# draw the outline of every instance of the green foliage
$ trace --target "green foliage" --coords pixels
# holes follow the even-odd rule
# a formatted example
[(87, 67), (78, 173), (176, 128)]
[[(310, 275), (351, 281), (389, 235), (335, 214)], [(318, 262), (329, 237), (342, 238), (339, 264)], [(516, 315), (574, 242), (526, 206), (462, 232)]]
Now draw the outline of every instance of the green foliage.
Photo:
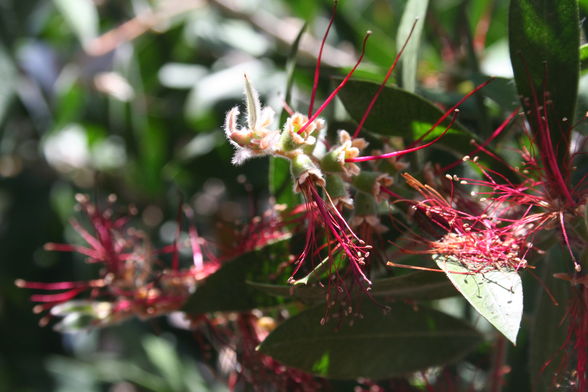
[(272, 273), (284, 259), (284, 248), (286, 244), (282, 241), (258, 250), (245, 253), (226, 263), (201, 285), (197, 287), (195, 293), (190, 296), (183, 308), (185, 312), (192, 314), (225, 311), (241, 311), (276, 305), (280, 302), (273, 297), (266, 295), (250, 286), (247, 281), (255, 281)]
[[(451, 115), (429, 134), (432, 125), (466, 93), (496, 74), (500, 75), (461, 105), (456, 122), (434, 146), (399, 160), (357, 163), (363, 172), (385, 168), (393, 183), (376, 189), (368, 209), (333, 208), (326, 189), (316, 187), (320, 201), (294, 192), (289, 160), (274, 156), (251, 159), (239, 166), (229, 164), (234, 151), (221, 132), (227, 110), (237, 105), (243, 113), (243, 73), (259, 91), (261, 102), (279, 113), (283, 103), (306, 115), (320, 41), (333, 6), (332, 1), (192, 2), (57, 0), (50, 2), (9, 0), (0, 13), (0, 250), (5, 263), (0, 266), (0, 390), (80, 390), (221, 391), (229, 379), (234, 390), (297, 390), (279, 377), (318, 382), (317, 390), (342, 391), (360, 385), (388, 390), (484, 390), (483, 379), (493, 391), (515, 389), (516, 380), (527, 380), (539, 391), (577, 387), (576, 354), (569, 328), (571, 298), (579, 293), (587, 268), (586, 224), (580, 215), (586, 210), (584, 153), (570, 149), (583, 146), (586, 124), (573, 125), (585, 114), (587, 74), (588, 46), (580, 45), (588, 10), (587, 0), (435, 1), (340, 1), (325, 48), (316, 95), (315, 111), (356, 61), (366, 29), (372, 31), (361, 66), (321, 115), (328, 127), (313, 147), (306, 146), (307, 167), (320, 163), (323, 153), (338, 145), (333, 135), (341, 128), (352, 134), (417, 18), (415, 29), (393, 75), (368, 116), (361, 134), (371, 143), (359, 156), (384, 148), (393, 151), (434, 140), (450, 124)], [(71, 225), (76, 193), (88, 194), (101, 212), (110, 207), (109, 194), (119, 195), (108, 220), (123, 210), (131, 212), (118, 243), (141, 242), (140, 252), (125, 254), (118, 268), (96, 262)], [(436, 247), (449, 233), (459, 238), (470, 229), (478, 236), (477, 251), (488, 233), (529, 247), (519, 253), (533, 270), (505, 271), (491, 266), (481, 273), (467, 269), (467, 260), (438, 254)], [(542, 165), (536, 167), (538, 120), (528, 108), (548, 102), (548, 127), (557, 165), (570, 173), (570, 204), (551, 201), (543, 188)], [(339, 176), (340, 197), (359, 202), (358, 191), (374, 191), (373, 181), (363, 186), (336, 167), (323, 170), (324, 177)], [(517, 120), (488, 139), (520, 100), (532, 135), (521, 132), (527, 125)], [(14, 287), (16, 278), (32, 282), (62, 282), (62, 289)], [(75, 244), (74, 252), (47, 252), (42, 247), (47, 242)], [(502, 336), (484, 330), (480, 314), (511, 342), (505, 356)], [(419, 190), (396, 177), (406, 171), (423, 182)], [(403, 267), (443, 271), (400, 271), (391, 262), (411, 253)], [(502, 229), (517, 220), (532, 222), (509, 234)], [(89, 236), (99, 236), (86, 218), (79, 222)], [(538, 273), (541, 288), (535, 296), (529, 275)], [(329, 213), (307, 214), (323, 200)], [(243, 243), (264, 243), (260, 249), (239, 251)], [(474, 150), (478, 160), (462, 165), (460, 159)], [(34, 321), (49, 322), (58, 332), (37, 328)], [(273, 129), (281, 129), (289, 113), (283, 110)], [(450, 297), (455, 309), (448, 315), (441, 299)], [(182, 202), (191, 207), (187, 218), (177, 211)], [(92, 282), (78, 293), (65, 287)], [(281, 241), (254, 241), (270, 233)], [(31, 316), (30, 294), (40, 314)], [(219, 261), (219, 270), (198, 269)], [(449, 174), (441, 170), (455, 161)], [(304, 248), (309, 260), (298, 258)]]
[[(523, 107), (528, 108), (530, 99), (532, 105), (544, 105), (544, 94), (549, 93), (548, 99), (552, 106), (549, 115), (549, 126), (552, 142), (558, 152), (560, 159), (567, 153), (565, 148), (559, 147), (569, 144), (570, 122), (574, 123), (574, 118), (579, 76), (579, 27), (578, 4), (575, 0), (549, 2), (530, 0), (513, 0), (510, 5), (509, 20), (509, 42), (512, 64), (517, 88), (522, 100)], [(534, 115), (527, 116), (533, 132), (539, 132), (539, 126)]]
[(480, 342), (480, 334), (466, 323), (437, 311), (423, 307), (415, 308), (399, 303), (392, 304), (387, 308), (366, 298), (356, 307), (361, 316), (342, 319), (331, 319), (326, 324), (320, 321), (325, 317), (324, 306), (319, 306), (302, 312), (282, 324), (263, 341), (260, 347), (261, 351), (274, 357), (284, 363), (324, 377), (339, 379), (350, 379), (361, 377), (379, 379), (401, 374), (432, 366), (437, 366), (453, 362), (475, 348)]

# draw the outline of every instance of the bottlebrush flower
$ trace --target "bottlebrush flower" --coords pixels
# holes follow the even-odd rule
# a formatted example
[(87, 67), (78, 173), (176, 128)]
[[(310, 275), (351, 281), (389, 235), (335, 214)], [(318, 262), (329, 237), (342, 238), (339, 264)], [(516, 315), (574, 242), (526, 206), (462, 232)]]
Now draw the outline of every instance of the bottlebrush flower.
[(484, 204), (476, 204), (474, 208), (469, 208), (472, 212), (462, 210), (456, 207), (456, 202), (449, 200), (429, 185), (424, 185), (406, 172), (403, 176), (408, 185), (419, 192), (424, 200), (411, 202), (413, 210), (422, 213), (426, 218), (430, 226), (428, 230), (436, 235), (441, 235), (439, 239), (432, 241), (420, 241), (425, 243), (426, 249), (417, 252), (456, 257), (471, 273), (482, 273), (494, 270), (518, 270), (527, 266), (526, 255), (532, 247), (531, 241), (538, 227), (533, 216), (523, 211), (520, 216), (510, 216), (512, 210), (499, 208), (491, 201)]
[[(106, 325), (134, 316), (144, 318), (171, 312), (181, 307), (187, 298), (194, 290), (197, 282), (217, 270), (220, 265), (215, 260), (202, 264), (200, 246), (196, 238), (195, 230), (191, 229), (191, 235), (195, 265), (188, 269), (180, 269), (175, 261), (171, 268), (162, 267), (158, 257), (161, 253), (174, 253), (174, 260), (177, 256), (177, 245), (161, 250), (153, 249), (146, 235), (138, 230), (125, 227), (129, 217), (115, 218), (111, 208), (100, 209), (85, 196), (78, 194), (77, 199), (79, 206), (88, 219), (92, 230), (87, 230), (74, 219), (71, 224), (84, 240), (86, 245), (55, 244), (51, 243), (45, 246), (46, 250), (74, 252), (87, 256), (86, 263), (100, 264), (99, 277), (90, 281), (48, 283), (17, 280), (15, 284), (19, 287), (60, 293), (34, 294), (30, 299), (38, 303), (33, 310), (37, 313), (49, 311), (49, 315), (41, 319), (41, 324), (46, 324), (52, 316), (66, 316), (56, 327), (64, 329)], [(115, 202), (112, 197), (110, 203)]]

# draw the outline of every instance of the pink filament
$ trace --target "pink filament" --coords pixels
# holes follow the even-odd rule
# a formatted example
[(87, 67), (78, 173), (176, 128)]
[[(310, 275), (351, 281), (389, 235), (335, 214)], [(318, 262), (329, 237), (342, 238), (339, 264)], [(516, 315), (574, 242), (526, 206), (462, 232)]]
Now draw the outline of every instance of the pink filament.
[(408, 36), (400, 50), (397, 54), (392, 65), (391, 65), (386, 74), (377, 91), (370, 102), (363, 115), (356, 129), (353, 134), (353, 138), (357, 137), (363, 127), (364, 124), (375, 103), (382, 91), (395, 68), (411, 37), (418, 21), (418, 18), (413, 24)]
[(332, 15), (329, 21), (328, 26), (321, 42), (321, 43), (315, 69), (313, 85), (312, 90), (309, 107), (308, 114), (309, 119), (312, 115), (316, 93), (318, 85), (322, 55), (325, 43), (334, 20), (338, 3), (336, 0), (333, 5)]
[(301, 128), (297, 133), (302, 134), (308, 127), (322, 112), (335, 97), (348, 81), (357, 68), (361, 62), (365, 54), (366, 44), (368, 39), (371, 34), (371, 31), (368, 31), (365, 36), (363, 41), (361, 54), (356, 63), (350, 72), (346, 76), (343, 80), (327, 98), (323, 104), (319, 108), (308, 120)]

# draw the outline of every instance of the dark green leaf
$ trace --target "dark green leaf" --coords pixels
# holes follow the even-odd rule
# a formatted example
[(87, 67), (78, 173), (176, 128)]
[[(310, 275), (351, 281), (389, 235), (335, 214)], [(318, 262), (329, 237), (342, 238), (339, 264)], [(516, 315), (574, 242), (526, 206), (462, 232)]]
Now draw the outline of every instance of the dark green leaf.
[[(399, 276), (374, 281), (369, 294), (376, 297), (384, 297), (392, 299), (427, 300), (445, 298), (459, 294), (443, 273), (423, 272), (415, 272)], [(298, 298), (302, 300), (320, 300), (325, 298), (326, 294), (326, 289), (315, 285), (307, 285), (303, 284), (291, 285), (279, 285), (251, 282), (246, 282), (250, 285), (268, 294), (277, 296)]]
[(360, 377), (379, 379), (423, 369), (456, 361), (477, 346), (481, 340), (480, 333), (462, 321), (432, 309), (421, 307), (416, 310), (411, 306), (399, 303), (391, 305), (389, 312), (385, 312), (381, 305), (374, 304), (372, 300), (366, 298), (357, 308), (362, 317), (347, 320), (335, 319), (321, 326), (321, 320), (325, 314), (325, 307), (321, 305), (303, 312), (283, 323), (266, 338), (259, 347), (261, 351), (286, 364), (320, 376), (336, 379), (352, 379)]
[[(525, 109), (531, 106), (537, 107), (544, 104), (543, 93), (550, 92), (551, 109), (548, 113), (551, 138), (561, 162), (568, 151), (562, 146), (567, 146), (569, 142), (570, 125), (573, 121), (579, 78), (579, 21), (577, 0), (546, 1), (542, 0), (512, 0), (510, 4), (509, 25), (509, 41), (511, 60), (518, 91)], [(535, 114), (527, 116), (533, 132), (539, 130)]]
[(472, 273), (454, 257), (446, 257), (435, 255), (434, 259), (438, 266), (446, 272), (447, 276), (457, 289), (474, 308), (515, 345), (523, 310), (523, 298), (522, 283), (520, 277), (516, 271), (493, 271), (482, 273)]
[(183, 308), (186, 313), (196, 314), (220, 311), (240, 311), (275, 305), (280, 302), (274, 297), (265, 294), (246, 283), (247, 280), (258, 280), (277, 269), (277, 265), (285, 260), (284, 252), (285, 244), (283, 240), (262, 249), (244, 254), (225, 264), (215, 273), (209, 277), (205, 281), (187, 301)]
[(248, 281), (247, 284), (267, 294), (280, 297), (294, 297), (303, 300), (319, 300), (325, 298), (326, 290), (316, 285), (310, 286), (300, 284), (298, 285), (283, 285), (254, 282)]
[[(553, 278), (553, 273), (567, 271), (565, 263), (569, 263), (569, 258), (562, 258), (560, 247), (554, 247), (550, 252), (542, 267), (542, 278), (546, 287), (540, 287), (531, 331), (529, 356), (530, 354), (529, 368), (531, 375), (531, 381), (535, 391), (541, 392), (554, 390), (553, 385), (555, 379), (553, 374), (558, 371), (563, 352), (561, 348), (567, 335), (567, 323), (561, 323), (565, 318), (568, 307), (570, 292), (570, 283), (563, 280)], [(556, 299), (558, 305), (553, 303), (546, 290)]]
[[(409, 140), (417, 138), (427, 132), (431, 127), (444, 114), (437, 106), (425, 99), (400, 88), (387, 86), (383, 90), (371, 111), (365, 124), (365, 128), (369, 131), (380, 135), (391, 136), (400, 136)], [(349, 81), (345, 87), (338, 95), (346, 109), (353, 119), (359, 123), (370, 101), (378, 89), (378, 84), (361, 81)], [(473, 135), (461, 136), (458, 140), (467, 147), (468, 152), (472, 149), (469, 142)], [(461, 126), (455, 124), (450, 133), (456, 135), (465, 135)], [(429, 140), (443, 132), (445, 127), (442, 125), (430, 135)], [(447, 126), (448, 120), (443, 123)], [(451, 136), (446, 134), (446, 138)]]
[(443, 273), (427, 272), (413, 272), (407, 274), (375, 281), (373, 285), (371, 293), (375, 296), (384, 296), (389, 298), (400, 299), (425, 300), (445, 298), (459, 294)]

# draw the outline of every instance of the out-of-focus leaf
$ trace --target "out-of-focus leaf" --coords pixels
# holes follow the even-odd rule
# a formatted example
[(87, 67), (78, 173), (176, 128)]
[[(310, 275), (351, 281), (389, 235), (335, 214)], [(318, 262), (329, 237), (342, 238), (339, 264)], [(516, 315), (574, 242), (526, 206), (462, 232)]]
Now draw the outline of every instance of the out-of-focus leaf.
[(523, 309), (523, 298), (522, 283), (520, 277), (516, 271), (493, 271), (482, 273), (472, 273), (455, 258), (435, 255), (434, 260), (441, 269), (445, 271), (447, 276), (457, 289), (472, 306), (514, 344), (520, 327)]
[[(553, 278), (554, 273), (568, 270), (569, 259), (561, 257), (562, 253), (558, 247), (554, 247), (549, 253), (547, 259), (542, 265), (542, 278), (546, 287), (540, 287), (530, 335), (529, 368), (533, 390), (539, 392), (545, 392), (553, 390), (553, 384), (556, 379), (553, 374), (558, 371), (563, 352), (561, 349), (568, 332), (567, 323), (563, 322), (567, 313), (570, 296), (570, 283), (560, 279)], [(553, 303), (546, 290), (556, 299), (558, 305)]]
[[(552, 143), (561, 163), (568, 151), (566, 147), (569, 142), (570, 125), (573, 121), (579, 78), (579, 27), (578, 4), (576, 0), (545, 1), (541, 0), (512, 0), (510, 4), (509, 23), (509, 41), (512, 64), (518, 91), (525, 110), (531, 106), (536, 107), (545, 105), (543, 93), (549, 92), (550, 109), (548, 117)], [(531, 125), (531, 132), (538, 132), (539, 128), (535, 113), (526, 117)]]
[(479, 333), (464, 322), (437, 311), (420, 306), (417, 311), (411, 306), (400, 303), (393, 304), (386, 312), (381, 305), (374, 304), (371, 299), (364, 299), (357, 308), (362, 317), (345, 320), (332, 320), (321, 326), (321, 320), (325, 314), (324, 304), (307, 310), (284, 322), (265, 339), (260, 346), (260, 351), (273, 357), (283, 363), (323, 377), (338, 379), (352, 379), (360, 377), (379, 379), (456, 361), (477, 346), (481, 340)]
[(16, 71), (12, 61), (8, 55), (4, 47), (0, 44), (0, 126), (2, 125), (3, 119), (14, 93)]
[(407, 39), (416, 20), (415, 26), (411, 37), (407, 44), (400, 60), (401, 84), (404, 89), (410, 92), (414, 92), (416, 85), (416, 74), (418, 62), (418, 54), (421, 36), (425, 23), (425, 17), (428, 5), (428, 0), (408, 0), (404, 10), (398, 30), (396, 46), (400, 49)]
[(143, 341), (143, 347), (151, 363), (153, 363), (159, 371), (166, 383), (170, 386), (171, 390), (178, 391), (182, 390), (183, 385), (183, 377), (182, 373), (183, 367), (174, 347), (167, 341), (165, 339), (153, 336), (146, 336)]
[(196, 314), (220, 311), (239, 311), (274, 305), (280, 302), (274, 297), (263, 293), (247, 284), (247, 281), (259, 281), (268, 274), (275, 272), (278, 264), (284, 261), (284, 240), (261, 249), (244, 254), (225, 264), (205, 281), (201, 286), (197, 287), (196, 292), (190, 296), (183, 309), (187, 313)]
[(65, 20), (77, 37), (84, 48), (92, 39), (96, 37), (98, 33), (99, 19), (94, 1), (90, 0), (53, 0), (56, 6), (63, 16)]

